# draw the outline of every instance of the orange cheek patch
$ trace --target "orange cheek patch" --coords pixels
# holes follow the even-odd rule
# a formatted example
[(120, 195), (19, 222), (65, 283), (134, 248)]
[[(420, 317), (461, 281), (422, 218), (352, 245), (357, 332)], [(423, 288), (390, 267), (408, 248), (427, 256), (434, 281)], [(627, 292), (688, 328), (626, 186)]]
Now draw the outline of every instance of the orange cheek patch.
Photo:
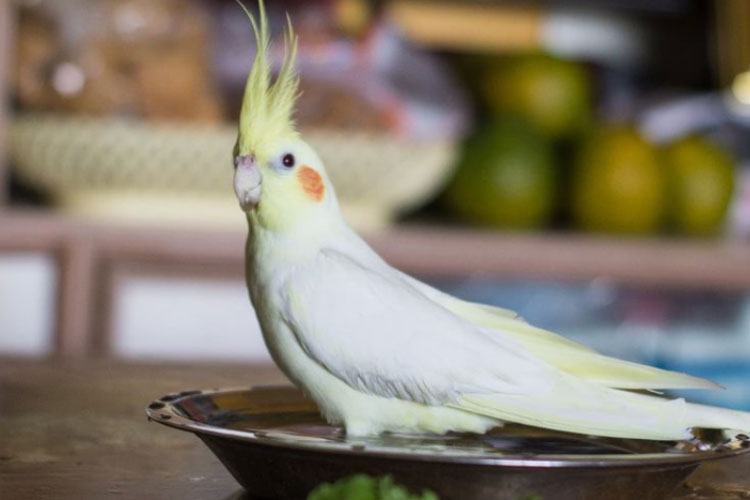
[(306, 166), (302, 166), (298, 171), (298, 178), (305, 193), (316, 202), (320, 202), (323, 198), (325, 191), (325, 186), (321, 175), (316, 171), (310, 167)]

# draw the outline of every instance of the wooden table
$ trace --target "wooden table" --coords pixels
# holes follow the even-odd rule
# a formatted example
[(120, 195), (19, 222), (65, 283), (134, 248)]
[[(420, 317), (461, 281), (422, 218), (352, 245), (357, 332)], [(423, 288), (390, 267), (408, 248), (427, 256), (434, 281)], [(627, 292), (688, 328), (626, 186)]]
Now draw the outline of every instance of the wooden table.
[[(124, 364), (110, 361), (26, 361), (0, 358), (0, 500), (33, 499), (77, 500), (116, 499), (246, 499), (239, 486), (207, 448), (196, 437), (147, 422), (143, 409), (148, 402), (163, 394), (188, 389), (283, 383), (284, 379), (278, 370), (269, 366)], [(703, 465), (675, 495), (673, 500), (750, 499), (750, 454), (743, 457)]]

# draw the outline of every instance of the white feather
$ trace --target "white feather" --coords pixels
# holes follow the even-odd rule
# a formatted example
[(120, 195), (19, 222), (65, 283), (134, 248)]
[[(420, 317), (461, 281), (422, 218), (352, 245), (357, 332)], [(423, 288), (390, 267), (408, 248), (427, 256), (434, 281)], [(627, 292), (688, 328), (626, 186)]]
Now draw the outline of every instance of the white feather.
[(516, 341), (469, 323), (427, 298), (417, 290), (405, 284), (396, 276), (376, 273), (335, 250), (323, 250), (312, 262), (294, 269), (282, 287), (283, 306), (280, 317), (288, 324), (307, 353), (330, 372), (359, 390), (384, 397), (395, 397), (432, 405), (457, 402), (462, 393), (535, 393), (547, 386), (554, 371), (529, 355)]

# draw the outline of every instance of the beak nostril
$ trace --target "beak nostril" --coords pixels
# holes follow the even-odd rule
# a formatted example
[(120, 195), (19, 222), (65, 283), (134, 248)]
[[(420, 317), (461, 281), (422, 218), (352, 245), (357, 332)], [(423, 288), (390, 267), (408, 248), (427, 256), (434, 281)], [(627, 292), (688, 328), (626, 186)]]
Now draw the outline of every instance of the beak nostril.
[(241, 166), (248, 167), (254, 164), (255, 160), (255, 156), (251, 154), (249, 155), (239, 155), (235, 157), (235, 169)]

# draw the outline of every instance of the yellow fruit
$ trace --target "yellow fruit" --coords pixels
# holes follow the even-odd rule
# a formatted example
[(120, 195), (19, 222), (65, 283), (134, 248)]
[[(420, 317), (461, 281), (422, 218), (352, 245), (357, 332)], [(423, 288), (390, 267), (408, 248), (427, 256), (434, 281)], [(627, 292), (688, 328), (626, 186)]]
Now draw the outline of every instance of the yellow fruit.
[(511, 228), (538, 228), (548, 223), (552, 217), (556, 203), (557, 171), (550, 145), (528, 125), (520, 120), (506, 120), (486, 127), (466, 142), (463, 156), (456, 173), (444, 196), (444, 204), (465, 221)]
[(495, 113), (501, 115), (513, 114), (518, 115), (527, 120), (546, 136), (553, 138), (569, 137), (581, 132), (590, 119), (591, 111), (590, 86), (587, 72), (583, 67), (575, 63), (558, 59), (548, 55), (535, 54), (516, 57), (489, 70), (482, 80), (483, 93), (488, 104)]
[(734, 175), (733, 162), (727, 154), (703, 138), (695, 136), (679, 140), (667, 147), (664, 152), (664, 161), (668, 171), (670, 182), (668, 220), (670, 227), (678, 233), (694, 236), (707, 236), (716, 233), (722, 225), (729, 205), (734, 185)]
[(572, 213), (574, 220), (579, 227), (592, 231), (626, 233), (654, 233), (661, 227), (664, 217), (666, 197), (666, 176), (658, 161), (657, 151), (632, 128), (607, 128), (598, 131), (585, 143), (573, 172), (572, 183)]

